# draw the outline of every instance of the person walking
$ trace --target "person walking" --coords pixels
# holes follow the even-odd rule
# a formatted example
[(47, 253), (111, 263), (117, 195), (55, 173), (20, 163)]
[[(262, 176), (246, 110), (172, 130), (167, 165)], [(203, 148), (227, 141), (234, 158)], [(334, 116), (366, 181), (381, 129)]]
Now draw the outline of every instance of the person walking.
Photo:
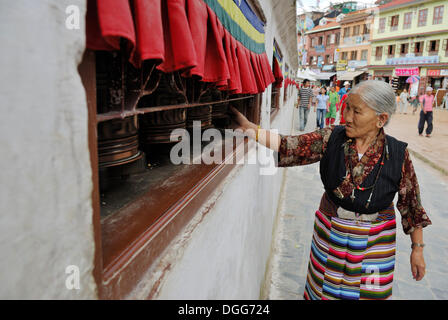
[(413, 115), (415, 115), (415, 113), (417, 110), (420, 103), (419, 102), (419, 97), (417, 96), (413, 96), (415, 97), (411, 97), (410, 105), (412, 106), (413, 110)]
[(340, 102), (339, 101), (339, 106), (337, 111), (340, 112), (340, 119), (339, 124), (341, 125), (345, 125), (344, 112), (344, 111), (346, 107), (346, 101), (345, 101), (348, 96), (348, 94), (350, 90), (350, 88), (348, 88), (348, 92), (342, 96), (342, 98)]
[(335, 106), (339, 103), (340, 99), (338, 94), (336, 91), (334, 86), (330, 88), (329, 99), (329, 109), (327, 113), (326, 114), (326, 125), (328, 126), (334, 124), (336, 117), (337, 107)]
[(350, 82), (346, 81), (344, 83), (344, 87), (339, 90), (337, 90), (338, 94), (339, 94), (339, 98), (342, 99), (342, 96), (348, 92), (350, 87)]
[(399, 100), (399, 109), (401, 114), (406, 114), (407, 109), (407, 105), (409, 97), (409, 95), (406, 89), (402, 89), (404, 90), (400, 93)]
[(298, 104), (297, 106), (299, 110), (299, 130), (303, 132), (305, 128), (307, 123), (308, 116), (312, 101), (313, 97), (313, 93), (311, 88), (309, 86), (310, 84), (308, 79), (303, 80), (303, 86), (300, 90), (298, 96)]
[(397, 222), (393, 200), (398, 192), (397, 208), (401, 215), (401, 222), (404, 233), (410, 235), (411, 248), (410, 263), (413, 278), (418, 282), (425, 276), (426, 268), (423, 252), (423, 228), (432, 223), (422, 205), (417, 177), (405, 142), (400, 141), (386, 134), (384, 128), (389, 121), (396, 108), (394, 91), (385, 81), (369, 80), (358, 83), (349, 93), (345, 113), (346, 126), (334, 126), (299, 135), (283, 135), (260, 128), (231, 106), (236, 126), (261, 144), (275, 151), (276, 166), (283, 167), (306, 165), (320, 161), (320, 175), (325, 190), (315, 217), (308, 270), (303, 298), (316, 300), (333, 299), (363, 300), (368, 299), (390, 299), (392, 295), (395, 262)]
[(423, 136), (423, 132), (426, 121), (427, 125), (426, 132), (426, 137), (430, 137), (433, 130), (433, 111), (434, 97), (432, 94), (433, 90), (432, 87), (426, 87), (426, 94), (420, 97), (420, 101), (421, 109), (419, 122), (418, 127), (419, 136)]
[(320, 93), (316, 96), (317, 102), (317, 111), (315, 107), (315, 111), (317, 112), (316, 117), (316, 122), (317, 122), (316, 126), (321, 129), (324, 128), (325, 122), (325, 113), (328, 111), (329, 107), (329, 97), (326, 93), (326, 88), (322, 86)]

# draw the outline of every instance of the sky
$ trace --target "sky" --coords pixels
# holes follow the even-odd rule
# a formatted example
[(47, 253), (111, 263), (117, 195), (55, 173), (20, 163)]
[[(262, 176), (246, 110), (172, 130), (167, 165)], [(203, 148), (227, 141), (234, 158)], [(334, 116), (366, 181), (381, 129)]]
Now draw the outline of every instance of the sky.
[[(297, 0), (297, 9), (298, 13), (302, 13), (305, 9), (305, 11), (310, 11), (316, 8), (318, 5), (320, 9), (323, 9), (329, 6), (330, 1), (328, 0)], [(358, 3), (362, 3), (371, 4), (375, 2), (375, 0), (359, 0)], [(345, 2), (342, 0), (334, 0), (330, 2), (332, 2), (335, 3)]]

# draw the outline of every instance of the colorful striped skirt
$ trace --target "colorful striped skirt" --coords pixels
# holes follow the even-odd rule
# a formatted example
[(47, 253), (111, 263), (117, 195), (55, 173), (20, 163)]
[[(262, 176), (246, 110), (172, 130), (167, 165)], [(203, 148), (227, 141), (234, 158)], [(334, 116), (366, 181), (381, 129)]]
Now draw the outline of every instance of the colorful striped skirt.
[(307, 278), (305, 287), (304, 298), (308, 300), (347, 299), (355, 300), (366, 299), (389, 299), (392, 295), (393, 274), (395, 263), (395, 254), (396, 224), (395, 217), (389, 220), (372, 222), (349, 220), (326, 216), (317, 210), (314, 228)]

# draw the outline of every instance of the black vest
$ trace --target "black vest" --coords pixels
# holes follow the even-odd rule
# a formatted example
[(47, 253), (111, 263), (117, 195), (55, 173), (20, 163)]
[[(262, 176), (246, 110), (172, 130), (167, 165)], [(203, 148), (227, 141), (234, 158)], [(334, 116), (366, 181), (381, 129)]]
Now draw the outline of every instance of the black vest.
[[(366, 204), (372, 190), (367, 190), (363, 191), (355, 189), (355, 199), (353, 203), (349, 195), (341, 200), (332, 192), (343, 182), (346, 172), (345, 159), (343, 143), (349, 138), (345, 135), (345, 126), (336, 126), (332, 133), (328, 142), (327, 148), (320, 162), (320, 173), (322, 182), (331, 201), (338, 206), (350, 211), (362, 214), (372, 214), (389, 207), (399, 189), (399, 184), (402, 176), (401, 171), (404, 159), (405, 151), (407, 144), (387, 135), (386, 136), (389, 152), (389, 159), (385, 158), (383, 167), (381, 171), (377, 182), (368, 208), (366, 208)], [(373, 185), (380, 166), (381, 157), (373, 169), (360, 186), (361, 187), (369, 187)]]

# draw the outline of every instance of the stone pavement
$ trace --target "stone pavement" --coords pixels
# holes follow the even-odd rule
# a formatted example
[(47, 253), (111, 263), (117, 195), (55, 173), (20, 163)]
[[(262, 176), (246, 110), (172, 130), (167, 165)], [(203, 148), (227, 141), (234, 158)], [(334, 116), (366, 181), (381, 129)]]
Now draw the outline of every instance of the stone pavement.
[[(285, 179), (280, 200), (273, 246), (273, 252), (269, 263), (270, 271), (267, 277), (267, 289), (263, 299), (301, 300), (305, 285), (314, 220), (314, 214), (324, 190), (319, 175), (319, 163), (306, 166), (285, 168)], [(397, 211), (397, 246), (396, 263), (394, 276), (393, 299), (448, 299), (448, 207), (445, 198), (448, 193), (448, 178), (437, 170), (414, 156), (411, 157), (415, 167), (420, 186), (422, 202), (433, 224), (424, 229), (424, 241), (427, 245), (424, 250), (425, 261), (427, 266), (427, 273), (424, 279), (418, 282), (412, 279), (410, 268), (410, 237), (404, 234), (401, 225), (401, 220)], [(411, 129), (408, 133), (406, 128), (411, 128), (418, 116), (406, 115), (397, 115), (397, 123), (392, 122), (390, 126), (396, 131), (386, 130), (392, 135), (399, 134), (403, 136), (398, 138), (404, 140), (420, 139), (429, 143), (440, 142), (440, 154), (448, 155), (448, 146), (438, 135), (442, 136), (442, 129), (435, 131), (433, 138), (413, 137)], [(315, 114), (311, 110), (306, 131), (312, 131), (315, 127)], [(438, 154), (426, 153), (426, 157), (434, 161), (438, 159)], [(426, 146), (419, 142), (413, 143), (409, 141), (409, 147), (414, 146), (419, 151), (418, 146)], [(295, 128), (299, 127), (296, 121)], [(442, 120), (437, 125), (441, 125)]]
[(419, 111), (412, 115), (412, 109), (408, 108), (407, 114), (396, 114), (392, 117), (391, 122), (387, 125), (385, 129), (388, 134), (408, 143), (408, 147), (415, 156), (448, 175), (448, 110), (434, 109), (434, 116), (432, 137), (429, 138), (425, 137), (425, 130), (422, 137), (418, 135)]

